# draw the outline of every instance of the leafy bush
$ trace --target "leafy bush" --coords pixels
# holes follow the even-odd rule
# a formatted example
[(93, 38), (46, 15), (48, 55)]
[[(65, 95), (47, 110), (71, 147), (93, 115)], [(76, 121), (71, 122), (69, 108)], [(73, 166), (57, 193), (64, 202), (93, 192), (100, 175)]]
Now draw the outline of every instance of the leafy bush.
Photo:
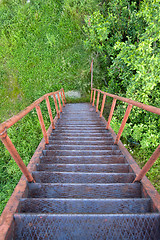
[[(156, 107), (160, 107), (160, 68), (159, 64), (160, 58), (160, 54), (159, 50), (160, 44), (160, 32), (159, 17), (160, 9), (159, 0), (143, 1), (139, 1), (113, 0), (103, 4), (101, 11), (97, 11), (86, 17), (85, 22), (84, 30), (86, 34), (86, 39), (84, 42), (87, 49), (91, 49), (96, 55), (97, 58), (100, 63), (100, 68), (105, 79), (102, 79), (100, 87), (105, 86), (105, 90), (108, 92), (120, 95), (141, 102), (145, 104), (152, 105)], [(160, 140), (160, 120), (158, 116), (138, 108), (134, 107), (131, 112), (126, 128), (123, 133), (123, 136), (129, 143), (132, 138), (132, 142), (136, 142), (137, 144), (134, 148), (134, 154), (136, 158), (144, 164), (146, 161), (157, 147)], [(120, 123), (124, 115), (123, 104), (117, 101), (117, 104), (112, 123), (113, 128), (117, 131)], [(148, 175), (152, 181), (158, 171), (156, 169), (160, 170), (159, 164), (155, 164), (155, 165)], [(159, 191), (159, 188), (157, 182), (155, 185)], [(99, 86), (94, 82), (96, 88)]]

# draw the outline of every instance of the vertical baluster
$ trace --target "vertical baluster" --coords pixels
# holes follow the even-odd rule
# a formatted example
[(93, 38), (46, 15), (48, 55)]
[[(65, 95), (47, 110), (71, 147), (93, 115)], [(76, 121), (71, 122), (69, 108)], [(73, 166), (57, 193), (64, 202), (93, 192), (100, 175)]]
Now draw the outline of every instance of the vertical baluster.
[(106, 95), (104, 93), (102, 103), (101, 109), (100, 116), (101, 118), (102, 116), (105, 103)]
[(1, 135), (0, 133), (0, 137), (3, 143), (15, 161), (19, 167), (22, 172), (25, 176), (28, 182), (35, 182), (35, 181), (32, 176), (28, 170), (26, 166), (22, 160), (20, 156), (12, 142), (8, 136), (6, 131), (4, 131)]
[(61, 112), (62, 112), (62, 108), (61, 103), (59, 92), (57, 93), (59, 105), (60, 111)]
[(66, 101), (64, 89), (62, 89), (64, 98), (65, 104), (66, 102)]
[(96, 90), (94, 90), (94, 93), (92, 106), (94, 106), (95, 98), (96, 94)]
[(62, 91), (60, 92), (62, 101), (63, 107), (65, 107), (64, 98), (63, 100), (63, 95)]
[(138, 181), (138, 182), (142, 180), (142, 179), (145, 175), (150, 169), (156, 160), (159, 158), (160, 154), (160, 145), (159, 145), (150, 158), (143, 168), (141, 170), (139, 174), (138, 174), (133, 182), (133, 183), (137, 181)]
[(92, 89), (91, 92), (90, 105), (92, 103), (92, 99), (93, 91)]
[(112, 104), (109, 116), (107, 124), (106, 129), (109, 129), (110, 124), (113, 114), (116, 103), (116, 99), (114, 97)]
[(44, 122), (40, 107), (41, 106), (37, 105), (36, 108), (37, 113), (41, 127), (42, 131), (45, 141), (46, 145), (47, 144), (49, 143), (47, 133), (46, 131)]
[(91, 90), (93, 86), (93, 59), (92, 59), (90, 71), (91, 73)]
[(114, 144), (118, 144), (119, 141), (122, 133), (123, 131), (128, 118), (131, 110), (132, 108), (132, 106), (133, 105), (129, 104), (126, 111), (123, 119), (118, 133), (115, 141)]
[(49, 100), (48, 95), (46, 98), (46, 102), (49, 115), (52, 127), (52, 129), (55, 129), (54, 121), (53, 120), (52, 113)]
[(58, 118), (60, 118), (60, 113), (58, 109), (57, 100), (55, 94), (53, 94), (53, 97), (55, 105)]
[(99, 99), (100, 95), (100, 91), (98, 91), (97, 99), (96, 108), (96, 112), (98, 112)]

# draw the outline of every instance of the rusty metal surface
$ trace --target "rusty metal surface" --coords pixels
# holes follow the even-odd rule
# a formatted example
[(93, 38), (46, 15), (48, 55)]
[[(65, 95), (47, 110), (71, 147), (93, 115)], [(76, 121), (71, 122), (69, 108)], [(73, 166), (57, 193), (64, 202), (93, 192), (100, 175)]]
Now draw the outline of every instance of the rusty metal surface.
[[(142, 197), (151, 198), (152, 211), (155, 212), (160, 212), (160, 195), (151, 183), (146, 176), (141, 180), (142, 188)], [(122, 154), (124, 155), (126, 160), (129, 164), (133, 172), (137, 175), (139, 174), (141, 170), (138, 165), (133, 158), (126, 148), (124, 146), (122, 142), (120, 140), (118, 144), (120, 151), (121, 149)], [(116, 135), (112, 128), (110, 127), (109, 126), (109, 131), (110, 131), (112, 135), (114, 140), (116, 139)], [(102, 117), (104, 124), (107, 124), (106, 120)]]
[(37, 104), (36, 109), (37, 113), (41, 127), (44, 139), (45, 139), (45, 143), (48, 144), (49, 142), (46, 130), (43, 118), (40, 106), (38, 105)]
[(46, 164), (48, 163), (44, 164), (43, 163), (37, 164), (37, 171), (49, 171), (53, 172), (57, 171), (62, 172), (97, 172), (101, 173), (105, 172), (110, 173), (128, 173), (129, 171), (129, 164), (112, 164), (100, 164), (99, 162), (96, 164), (88, 164), (83, 163), (71, 164)]
[(31, 174), (22, 160), (20, 156), (15, 147), (10, 139), (7, 134), (7, 132), (4, 133), (4, 134), (0, 136), (1, 139), (3, 143), (15, 161), (22, 172), (25, 176), (28, 181), (29, 182), (33, 182), (34, 180)]
[(118, 163), (125, 163), (126, 161), (126, 160), (123, 155), (117, 155), (111, 156), (113, 155), (104, 156), (106, 155), (102, 156), (95, 155), (93, 156), (40, 156), (41, 163), (66, 163), (71, 164), (76, 163), (74, 164), (80, 163), (84, 163), (84, 164), (88, 163), (93, 164), (91, 163), (96, 164), (94, 163), (98, 164), (98, 163), (102, 164), (107, 163), (105, 164)]
[[(32, 172), (37, 183), (28, 183), (28, 188), (25, 194), (18, 201), (17, 212), (14, 216), (14, 239), (101, 239), (153, 239), (157, 240), (160, 236), (160, 211), (156, 202), (153, 195), (153, 188), (144, 184), (145, 177), (141, 183), (136, 182), (132, 183), (137, 173), (136, 166), (128, 157), (120, 140), (117, 146), (114, 143), (116, 136), (110, 127), (106, 130), (106, 122), (103, 117), (100, 119), (96, 109), (88, 104), (67, 104), (56, 125), (56, 130), (52, 130), (49, 139), (49, 143), (41, 153), (37, 160), (36, 168)], [(66, 114), (67, 112), (71, 112), (71, 116)]]
[(79, 145), (53, 145), (50, 144), (46, 145), (46, 150), (75, 150), (73, 151), (79, 150), (77, 151), (81, 150), (83, 153), (83, 150), (93, 150), (94, 147), (94, 150), (118, 150), (118, 146), (112, 144), (102, 145), (104, 144), (100, 145), (94, 145), (96, 146), (90, 145), (83, 145), (85, 144)]
[(121, 240), (119, 239), (128, 240), (159, 240), (160, 232), (160, 216), (156, 214), (98, 214), (100, 215), (92, 214), (88, 215), (78, 214), (31, 214), (27, 215), (21, 214), (15, 214), (16, 230), (15, 240), (22, 239), (28, 240), (35, 239), (57, 239), (61, 240), (68, 239), (87, 240), (96, 239)]
[(137, 176), (134, 181), (134, 182), (139, 181), (143, 180), (142, 179), (145, 175), (150, 169), (156, 160), (159, 158), (160, 154), (160, 145), (159, 145), (148, 161)]
[(73, 151), (69, 150), (43, 150), (44, 157), (45, 156), (87, 156), (102, 155), (100, 156), (105, 155), (103, 156), (108, 155), (120, 155), (121, 153), (121, 151), (119, 150), (82, 150), (84, 151), (80, 150), (71, 150)]
[(86, 198), (81, 199), (49, 198), (40, 198), (42, 199), (34, 198), (30, 199), (26, 198), (24, 198), (20, 200), (19, 212), (24, 213), (46, 213), (75, 214), (73, 213), (80, 214), (108, 214), (123, 213), (127, 214), (138, 213), (142, 213), (151, 212), (150, 198), (143, 199), (145, 198), (123, 199), (84, 199)]
[(38, 99), (29, 106), (22, 111), (16, 115), (12, 117), (6, 121), (1, 124), (0, 125), (0, 134), (4, 129), (5, 128), (7, 129), (13, 125), (22, 118), (26, 115), (34, 108), (44, 100), (47, 96), (51, 96), (55, 94), (61, 92), (59, 91), (64, 91), (64, 89), (62, 89), (58, 90), (58, 91), (45, 94), (45, 95)]
[(101, 91), (102, 90), (92, 88), (92, 91), (96, 90), (105, 95), (116, 99), (127, 103), (129, 104), (133, 104), (131, 105), (136, 106), (140, 108), (156, 114), (160, 115), (160, 108), (159, 108), (152, 106), (148, 105), (138, 102), (135, 101), (127, 98), (122, 97), (112, 94)]
[[(110, 111), (110, 114), (109, 115), (107, 124), (106, 128), (108, 131), (110, 124), (113, 114), (116, 103), (116, 99), (114, 97)], [(97, 108), (96, 111), (97, 113)]]
[[(23, 197), (27, 197), (28, 191), (27, 182), (24, 175), (22, 175), (22, 176), (7, 204), (2, 213), (0, 217), (0, 239), (12, 239), (13, 229), (13, 217), (15, 212), (17, 212), (19, 204), (20, 199)], [(31, 172), (36, 170), (36, 164), (39, 163), (40, 159), (39, 158), (42, 153), (42, 151), (45, 147), (45, 142), (44, 138), (43, 138), (35, 152), (29, 163), (27, 167), (30, 173)], [(52, 131), (52, 127), (50, 126), (47, 132), (48, 137), (50, 135)], [(57, 121), (57, 115), (54, 120), (54, 125)]]
[[(55, 129), (54, 121), (53, 120), (52, 113), (49, 100), (48, 95), (46, 98), (46, 103), (49, 115), (52, 127), (52, 129)], [(61, 91), (61, 93), (62, 93), (62, 92)]]
[(115, 140), (115, 144), (117, 144), (120, 139), (121, 135), (123, 131), (128, 118), (131, 110), (132, 109), (132, 105), (129, 104), (127, 108), (123, 119), (119, 130)]
[(48, 172), (44, 171), (38, 172), (40, 171), (35, 171), (32, 173), (36, 183), (130, 183), (134, 180), (135, 176), (133, 173), (104, 173), (80, 172)]
[(31, 198), (98, 198), (111, 198), (140, 198), (141, 196), (141, 184), (139, 183), (110, 183), (106, 184), (102, 183), (61, 183), (33, 183), (35, 184), (29, 183), (29, 190), (28, 197)]
[(100, 93), (99, 91), (97, 95), (96, 108), (96, 112), (98, 112), (99, 101)]

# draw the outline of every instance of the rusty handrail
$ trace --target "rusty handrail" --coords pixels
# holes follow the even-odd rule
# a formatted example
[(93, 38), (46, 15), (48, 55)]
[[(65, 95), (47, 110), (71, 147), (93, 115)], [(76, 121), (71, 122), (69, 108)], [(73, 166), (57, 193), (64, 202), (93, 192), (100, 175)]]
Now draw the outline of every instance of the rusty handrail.
[[(93, 88), (91, 88), (91, 97), (90, 102), (94, 107), (96, 92), (98, 92), (97, 97), (96, 112), (98, 111), (99, 97), (100, 93), (103, 94), (103, 99), (101, 107), (100, 116), (101, 118), (102, 116), (104, 107), (106, 96), (112, 97), (114, 99), (113, 100), (109, 116), (107, 124), (106, 129), (109, 129), (109, 127), (113, 114), (116, 103), (116, 100), (119, 100), (128, 103), (128, 107), (127, 108), (123, 119), (119, 130), (115, 140), (114, 144), (118, 144), (119, 141), (124, 128), (130, 113), (132, 108), (132, 106), (136, 106), (144, 110), (160, 115), (160, 108), (154, 107), (153, 106), (144, 104), (133, 100), (116, 95), (101, 91), (101, 90)], [(142, 179), (152, 166), (157, 159), (159, 158), (160, 154), (160, 145), (159, 145), (148, 161), (137, 176), (133, 182), (139, 181), (143, 180)], [(93, 97), (93, 103), (92, 100), (92, 95)], [(93, 96), (93, 92), (94, 90), (94, 94)]]
[(63, 88), (58, 91), (49, 93), (48, 93), (44, 95), (38, 99), (30, 105), (16, 115), (12, 117), (4, 122), (0, 124), (0, 134), (3, 130), (4, 132), (5, 127), (7, 129), (9, 128), (17, 122), (26, 115), (44, 100), (45, 98), (54, 94), (57, 94), (62, 91), (63, 93)]
[[(63, 88), (59, 90), (58, 91), (45, 94), (45, 95), (38, 99), (29, 106), (19, 113), (1, 124), (0, 125), (0, 138), (3, 143), (17, 164), (22, 172), (25, 176), (28, 182), (35, 182), (35, 181), (25, 165), (19, 154), (7, 134), (7, 129), (9, 128), (21, 119), (31, 111), (35, 108), (36, 108), (37, 113), (38, 117), (41, 127), (45, 142), (47, 144), (49, 143), (47, 133), (44, 122), (40, 107), (40, 104), (45, 98), (46, 102), (48, 111), (51, 123), (52, 129), (55, 129), (55, 127), (52, 115), (49, 99), (48, 97), (53, 95), (53, 97), (55, 105), (58, 118), (60, 117), (60, 112), (62, 112), (62, 108), (61, 101), (62, 99), (62, 103), (64, 107), (66, 102), (64, 90)], [(58, 110), (58, 106), (56, 96), (57, 93), (58, 100), (60, 111)], [(60, 99), (60, 95), (58, 94), (61, 94), (61, 100)]]
[(149, 105), (144, 104), (130, 99), (118, 96), (118, 95), (111, 94), (106, 92), (104, 92), (98, 89), (93, 88), (90, 90), (94, 90), (92, 91), (96, 90), (96, 91), (106, 95), (107, 96), (114, 98), (121, 101), (125, 102), (129, 104), (133, 104), (131, 105), (136, 106), (144, 110), (146, 110), (153, 113), (160, 115), (160, 108), (159, 108)]

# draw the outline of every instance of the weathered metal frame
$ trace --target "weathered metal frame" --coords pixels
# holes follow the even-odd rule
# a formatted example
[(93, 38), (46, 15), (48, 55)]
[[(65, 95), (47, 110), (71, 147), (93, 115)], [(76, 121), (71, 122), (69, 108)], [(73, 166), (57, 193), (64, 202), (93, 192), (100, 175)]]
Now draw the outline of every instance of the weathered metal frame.
[[(141, 180), (142, 188), (142, 197), (149, 198), (151, 199), (151, 208), (153, 212), (160, 212), (160, 196), (156, 189), (154, 187), (145, 175)], [(125, 156), (126, 162), (128, 162), (130, 166), (130, 172), (134, 172), (137, 177), (141, 171), (140, 167), (138, 165), (134, 159), (125, 147), (121, 141), (120, 139), (118, 143), (119, 144), (117, 144), (123, 155)], [(109, 130), (115, 142), (116, 138), (116, 134), (113, 129), (109, 126)], [(102, 115), (102, 120), (105, 125), (108, 123)]]
[[(20, 199), (24, 197), (27, 197), (28, 193), (28, 184), (32, 184), (30, 183), (28, 183), (24, 174), (23, 174), (19, 181), (3, 211), (0, 217), (0, 239), (13, 239), (13, 235), (14, 221), (14, 215), (17, 211), (18, 212), (19, 207)], [(36, 170), (36, 166), (40, 161), (40, 157), (42, 153), (42, 152), (45, 148), (45, 142), (44, 138), (43, 138), (40, 143), (30, 161), (27, 167), (28, 171), (31, 173)], [(51, 134), (52, 130), (52, 126), (51, 124), (47, 131), (47, 138), (48, 136), (48, 139)], [(58, 119), (58, 118), (57, 114), (53, 121), (54, 121), (55, 126)]]
[[(0, 218), (0, 228), (1, 238), (4, 239), (13, 239), (13, 235), (14, 221), (14, 215), (19, 209), (19, 202), (21, 198), (26, 197), (27, 197), (28, 191), (28, 184), (26, 180), (24, 175), (23, 175), (20, 180), (15, 189), (2, 214)], [(160, 196), (153, 186), (147, 178), (148, 177), (144, 177), (141, 182), (142, 186), (142, 197), (151, 198), (152, 210), (154, 212), (160, 212)], [(127, 162), (129, 163), (131, 170), (130, 168), (131, 173), (133, 171), (136, 175), (140, 172), (140, 168), (139, 167), (128, 151), (123, 145), (121, 141), (119, 141), (118, 144), (119, 148), (125, 157)], [(36, 164), (39, 163), (40, 159), (39, 158), (42, 153), (42, 150), (46, 149), (45, 148), (45, 142), (44, 138), (43, 138), (37, 149), (34, 154), (27, 168), (28, 168), (30, 172), (35, 171), (36, 167)], [(109, 131), (110, 131), (114, 140), (116, 139), (116, 135), (111, 127), (109, 127)], [(49, 137), (52, 131), (52, 126), (50, 126), (47, 132), (47, 136)], [(107, 123), (103, 116), (101, 118), (105, 125), (107, 125)], [(58, 116), (56, 116), (54, 120), (54, 124), (56, 125), (56, 121), (58, 120)], [(99, 110), (98, 113), (100, 113)]]
[[(7, 129), (9, 128), (17, 122), (35, 108), (36, 108), (37, 113), (41, 127), (43, 135), (45, 140), (45, 144), (48, 144), (49, 142), (42, 114), (40, 106), (40, 103), (44, 100), (46, 100), (47, 107), (51, 123), (52, 129), (55, 129), (55, 127), (52, 115), (49, 99), (48, 97), (53, 95), (54, 100), (58, 118), (60, 118), (60, 112), (62, 112), (62, 107), (60, 97), (59, 93), (60, 95), (61, 93), (62, 99), (64, 95), (64, 100), (66, 103), (64, 90), (63, 88), (55, 92), (48, 93), (43, 96), (37, 100), (25, 109), (18, 114), (12, 117), (6, 121), (1, 124), (0, 125), (0, 138), (7, 149), (19, 167), (22, 172), (25, 176), (28, 182), (34, 182), (34, 180), (29, 171), (25, 165), (19, 154), (7, 134)], [(58, 99), (60, 111), (59, 113), (56, 97), (56, 93), (58, 95)], [(65, 106), (64, 103), (63, 106)]]
[[(127, 108), (123, 119), (119, 130), (117, 136), (116, 136), (114, 144), (118, 145), (121, 136), (128, 118), (130, 113), (133, 106), (136, 106), (140, 108), (156, 114), (160, 115), (160, 108), (155, 107), (138, 102), (135, 101), (127, 98), (117, 96), (117, 95), (107, 93), (100, 90), (99, 89), (91, 88), (91, 95), (90, 104), (91, 102), (93, 107), (94, 105), (96, 92), (97, 90), (98, 94), (97, 96), (99, 96), (100, 92), (103, 96), (102, 104), (101, 107), (100, 116), (101, 118), (103, 113), (105, 102), (106, 96), (112, 97), (114, 99), (113, 100), (109, 116), (108, 121), (106, 124), (106, 129), (108, 129), (110, 128), (110, 124), (113, 114), (115, 107), (117, 99), (118, 100), (128, 103), (128, 107)], [(136, 177), (134, 181), (141, 181), (142, 179), (145, 175), (150, 169), (156, 160), (159, 158), (160, 154), (160, 145), (159, 145), (148, 161), (137, 176)], [(99, 97), (97, 97), (96, 112), (98, 112)], [(93, 102), (92, 104), (92, 100), (93, 90), (94, 92)]]

